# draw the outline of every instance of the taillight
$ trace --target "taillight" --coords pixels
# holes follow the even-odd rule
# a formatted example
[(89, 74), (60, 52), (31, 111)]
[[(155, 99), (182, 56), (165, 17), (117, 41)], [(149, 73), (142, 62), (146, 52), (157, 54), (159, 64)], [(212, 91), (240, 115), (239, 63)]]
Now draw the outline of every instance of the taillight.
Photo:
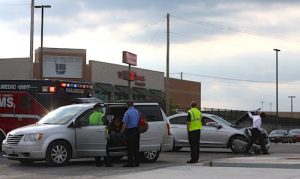
[(171, 128), (169, 123), (167, 123), (168, 136), (169, 135), (171, 135)]

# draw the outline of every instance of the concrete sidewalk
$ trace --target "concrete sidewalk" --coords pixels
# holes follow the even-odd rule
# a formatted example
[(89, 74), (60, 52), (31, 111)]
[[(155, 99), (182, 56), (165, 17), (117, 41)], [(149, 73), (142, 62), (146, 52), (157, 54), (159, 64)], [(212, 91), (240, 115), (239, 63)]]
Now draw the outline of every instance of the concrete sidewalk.
[(258, 168), (273, 168), (294, 169), (300, 169), (300, 155), (298, 154), (271, 154), (269, 155), (258, 155), (246, 157), (231, 158), (225, 159), (220, 159), (207, 162), (204, 162), (203, 166), (220, 167), (237, 167)]
[[(285, 179), (300, 179), (300, 161), (299, 154), (272, 154), (270, 155), (257, 155), (253, 156), (223, 159), (215, 160), (207, 162), (194, 164), (187, 164), (180, 166), (164, 168), (147, 171), (139, 171), (138, 168), (135, 168), (135, 173), (125, 174), (116, 174), (118, 175), (103, 177), (109, 179), (130, 179), (134, 178), (149, 179), (193, 179), (197, 178), (206, 179), (251, 179), (255, 178), (272, 179), (276, 178)], [(86, 176), (88, 178), (90, 177)]]

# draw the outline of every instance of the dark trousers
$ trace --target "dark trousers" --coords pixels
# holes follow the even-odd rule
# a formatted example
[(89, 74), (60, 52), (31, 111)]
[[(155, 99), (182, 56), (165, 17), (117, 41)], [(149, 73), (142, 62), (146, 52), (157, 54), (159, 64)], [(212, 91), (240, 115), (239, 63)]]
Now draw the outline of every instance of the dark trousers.
[[(109, 139), (107, 139), (106, 148), (106, 155), (107, 156), (103, 157), (103, 159), (105, 163), (105, 165), (111, 165), (111, 161), (109, 153), (109, 149), (110, 143)], [(96, 166), (101, 166), (102, 164), (101, 156), (95, 156)]]
[(193, 131), (189, 131), (188, 134), (188, 138), (190, 146), (191, 154), (191, 161), (198, 161), (199, 157), (199, 151), (200, 132), (201, 134), (200, 130), (195, 130)]
[(140, 134), (138, 128), (130, 128), (129, 130), (128, 128), (125, 134), (126, 136), (127, 152), (128, 160), (128, 165), (139, 165), (140, 161), (139, 156), (139, 148)]
[(261, 146), (262, 150), (263, 153), (267, 153), (267, 151), (265, 145), (265, 140), (263, 135), (260, 130), (256, 128), (252, 128), (251, 131), (252, 135), (249, 142), (249, 147), (248, 145), (249, 149), (250, 149), (255, 141), (257, 140), (258, 141), (260, 146)]

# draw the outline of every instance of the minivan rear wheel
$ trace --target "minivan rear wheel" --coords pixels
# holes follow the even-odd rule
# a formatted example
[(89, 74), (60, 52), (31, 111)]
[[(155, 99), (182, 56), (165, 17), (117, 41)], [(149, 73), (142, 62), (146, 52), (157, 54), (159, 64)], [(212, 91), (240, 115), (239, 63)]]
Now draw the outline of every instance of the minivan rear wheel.
[(68, 143), (64, 141), (53, 141), (48, 147), (46, 154), (46, 163), (50, 166), (63, 166), (68, 163), (71, 157), (71, 149)]
[(2, 152), (2, 143), (5, 138), (4, 133), (3, 135), (1, 131), (0, 133), (0, 152)]
[(159, 151), (147, 151), (145, 152), (141, 152), (140, 154), (142, 163), (143, 162), (148, 163), (152, 163), (156, 161), (158, 159), (159, 155)]

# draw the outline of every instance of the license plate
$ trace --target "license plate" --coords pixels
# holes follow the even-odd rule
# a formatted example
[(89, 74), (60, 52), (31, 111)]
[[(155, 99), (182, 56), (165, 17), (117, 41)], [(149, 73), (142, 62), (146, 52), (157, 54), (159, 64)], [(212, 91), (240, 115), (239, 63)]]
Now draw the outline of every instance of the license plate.
[(8, 154), (14, 154), (14, 149), (12, 148), (8, 148), (7, 151)]

